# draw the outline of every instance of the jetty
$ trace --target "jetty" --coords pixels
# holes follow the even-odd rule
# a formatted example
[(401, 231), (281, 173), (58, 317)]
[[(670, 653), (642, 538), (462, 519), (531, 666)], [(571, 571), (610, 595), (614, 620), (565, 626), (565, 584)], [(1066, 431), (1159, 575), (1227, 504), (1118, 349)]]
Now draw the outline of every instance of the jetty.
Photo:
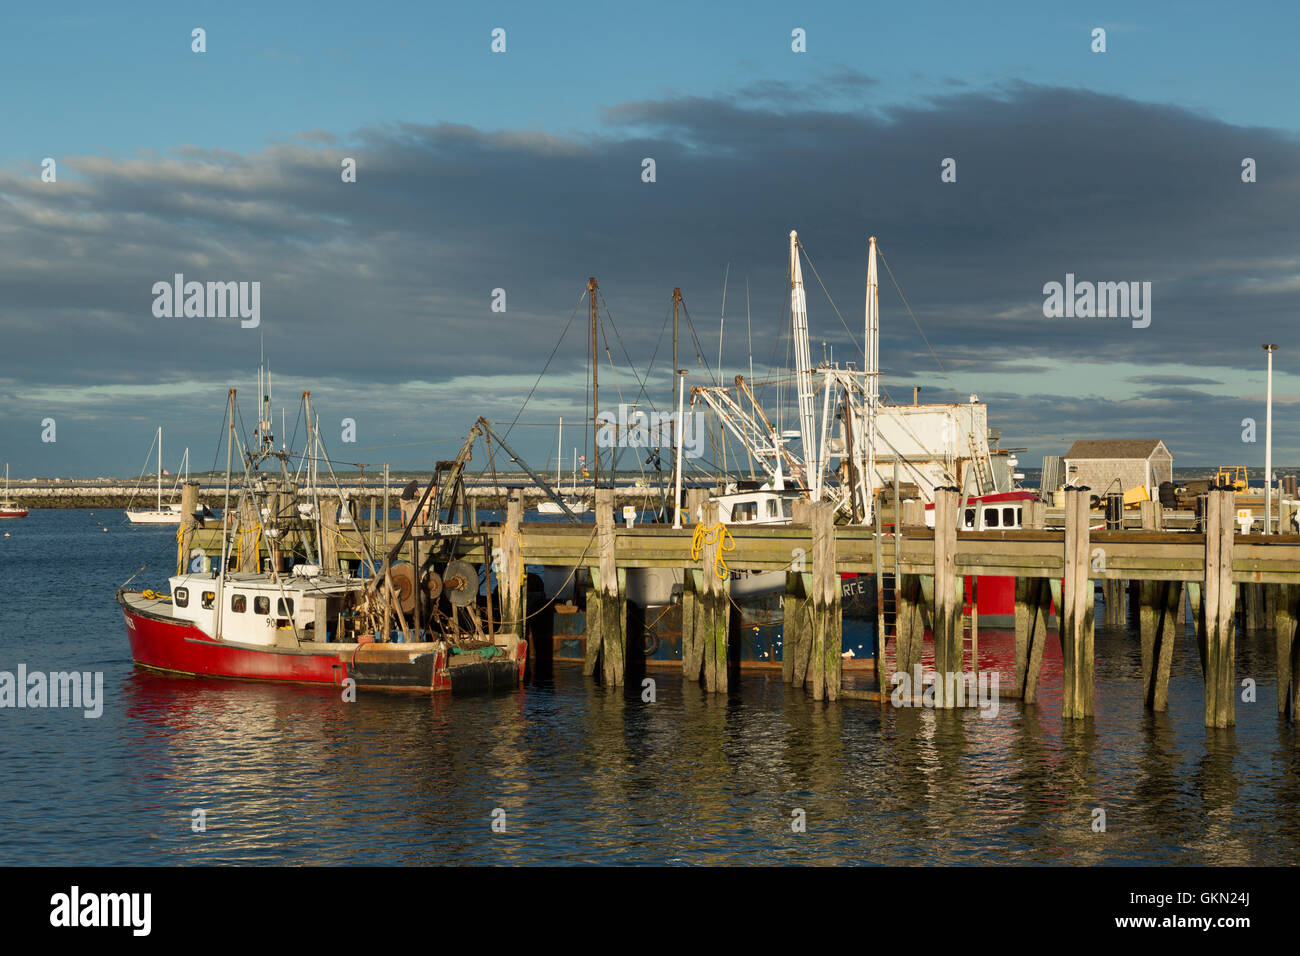
[[(924, 634), (933, 633), (935, 706), (952, 709), (965, 703), (952, 689), (977, 677), (978, 651), (966, 642), (963, 609), (963, 579), (1000, 575), (1015, 578), (1015, 669), (1012, 687), (1000, 687), (1000, 697), (1036, 704), (1046, 642), (1058, 639), (1063, 659), (1062, 712), (1066, 719), (1089, 719), (1094, 713), (1094, 600), (1100, 584), (1108, 618), (1119, 624), (1125, 596), (1137, 614), (1142, 650), (1141, 685), (1134, 690), (1152, 712), (1168, 710), (1171, 663), (1190, 609), (1204, 684), (1204, 725), (1222, 729), (1235, 724), (1237, 624), (1271, 631), (1274, 641), (1279, 713), (1293, 722), (1300, 707), (1300, 534), (1242, 534), (1237, 523), (1237, 503), (1230, 489), (1212, 489), (1198, 499), (1192, 530), (1168, 530), (1159, 502), (1142, 502), (1138, 529), (1125, 528), (1117, 502), (1100, 519), (1089, 507), (1088, 488), (1066, 489), (1062, 529), (1047, 528), (1044, 503), (1028, 501), (1023, 529), (958, 531), (959, 490), (937, 489), (930, 528), (920, 501), (901, 502), (898, 522), (882, 507), (870, 526), (838, 525), (832, 503), (797, 501), (793, 523), (779, 526), (725, 526), (702, 488), (687, 493), (687, 514), (702, 516), (692, 527), (617, 522), (612, 488), (596, 489), (594, 524), (525, 521), (522, 495), (513, 491), (502, 522), (449, 526), (432, 523), (408, 535), (417, 567), (426, 549), (451, 543), (456, 557), (476, 564), (493, 563), (499, 584), (499, 628), (530, 632), (545, 608), (530, 608), (525, 569), (532, 564), (576, 568), (587, 621), (585, 672), (613, 688), (623, 684), (629, 673), (627, 571), (634, 568), (673, 568), (682, 571), (682, 677), (726, 695), (735, 664), (729, 649), (732, 571), (786, 571), (783, 681), (806, 689), (813, 701), (859, 698), (888, 704), (887, 659), (892, 656), (892, 672), (912, 673), (921, 666)], [(874, 574), (879, 619), (874, 690), (855, 689), (845, 683), (841, 655), (840, 574)], [(329, 545), (321, 556), (327, 567), (360, 560), (393, 533), (387, 522), (359, 520), (343, 529), (326, 512)], [(181, 531), (180, 554), (219, 543), (221, 530), (188, 520)]]

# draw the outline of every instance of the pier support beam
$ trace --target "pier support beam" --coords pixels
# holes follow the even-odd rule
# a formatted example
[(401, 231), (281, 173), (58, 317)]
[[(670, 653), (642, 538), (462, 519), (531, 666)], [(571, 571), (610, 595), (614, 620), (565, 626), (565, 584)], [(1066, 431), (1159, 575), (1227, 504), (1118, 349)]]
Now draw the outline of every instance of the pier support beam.
[[(1105, 627), (1121, 627), (1124, 623), (1124, 581), (1117, 579), (1102, 579), (1104, 619)], [(1123, 505), (1123, 495), (1110, 492), (1106, 497), (1106, 527), (1108, 531), (1122, 531)]]
[(1274, 617), (1274, 627), (1276, 635), (1276, 664), (1278, 713), (1294, 721), (1300, 711), (1300, 641), (1297, 637), (1297, 625), (1300, 618), (1300, 585), (1279, 585)]
[(725, 530), (720, 524), (720, 508), (715, 500), (704, 504), (704, 525), (706, 530), (701, 557), (702, 590), (695, 619), (696, 638), (703, 646), (703, 673), (706, 692), (726, 694), (729, 689), (728, 660), (728, 635), (730, 616), (729, 574), (725, 579), (719, 577), (717, 560), (722, 547)]
[[(1035, 703), (1049, 621), (1051, 593), (1048, 579), (1036, 578), (1017, 578), (1015, 582), (1015, 688), (1025, 704)], [(1043, 529), (1045, 517), (1045, 504), (1041, 501), (1026, 502), (1023, 514), (1023, 526), (1027, 529)]]
[(812, 632), (809, 679), (814, 700), (838, 700), (841, 678), (842, 621), (841, 616), (842, 592), (836, 570), (836, 537), (834, 525), (834, 505), (828, 502), (816, 502), (809, 508), (812, 534)]
[[(895, 595), (896, 643), (895, 666), (896, 672), (907, 674), (911, 680), (922, 660), (924, 628), (924, 606), (920, 576), (912, 574), (895, 576)], [(919, 695), (922, 688), (914, 688), (914, 693)]]
[(1051, 596), (1048, 579), (1043, 578), (1017, 578), (1015, 582), (1015, 645), (1016, 689), (1025, 704), (1035, 704), (1042, 664), (1043, 652), (1047, 637)]
[(962, 704), (963, 641), (961, 612), (963, 592), (962, 579), (956, 572), (956, 527), (959, 491), (955, 488), (935, 489), (934, 566), (934, 610), (933, 621), (936, 679), (936, 707), (951, 708)]
[(1094, 590), (1090, 576), (1089, 523), (1088, 488), (1067, 488), (1065, 495), (1064, 577), (1061, 640), (1063, 660), (1063, 716), (1068, 719), (1090, 718), (1094, 712)]
[(1235, 724), (1235, 589), (1232, 579), (1232, 561), (1234, 538), (1235, 503), (1231, 489), (1213, 489), (1209, 492), (1206, 516), (1205, 586), (1202, 595), (1204, 623), (1198, 636), (1198, 646), (1201, 652), (1205, 686), (1205, 723), (1207, 727), (1225, 728)]
[(501, 538), (501, 556), (497, 584), (500, 607), (500, 630), (513, 632), (521, 639), (526, 639), (526, 601), (525, 574), (520, 533), (524, 510), (520, 491), (512, 491), (506, 510), (506, 519)]
[[(1167, 711), (1169, 679), (1174, 645), (1182, 630), (1183, 584), (1177, 581), (1137, 581), (1140, 633), (1144, 707), (1159, 712)], [(1163, 517), (1159, 502), (1145, 501), (1140, 503), (1142, 530), (1155, 531), (1160, 529)]]
[[(783, 621), (782, 666), (783, 682), (802, 688), (806, 677), (812, 625), (812, 602), (813, 576), (798, 565), (787, 572)], [(792, 502), (792, 524), (797, 527), (810, 526), (810, 502), (805, 499), (798, 499)]]
[(587, 594), (587, 647), (583, 673), (588, 676), (594, 674), (599, 661), (606, 686), (619, 686), (624, 683), (626, 668), (626, 604), (625, 571), (618, 569), (616, 560), (613, 509), (613, 489), (597, 488), (595, 503), (598, 555), (598, 566), (591, 569), (592, 585)]
[(180, 538), (178, 542), (177, 565), (177, 574), (183, 573), (188, 569), (189, 556), (193, 543), (194, 532), (197, 524), (195, 513), (198, 503), (199, 482), (189, 481), (183, 485), (181, 503), (182, 522)]
[(319, 502), (320, 514), (320, 555), (322, 571), (327, 574), (336, 574), (339, 569), (338, 547), (339, 531), (338, 504), (332, 499), (322, 497)]

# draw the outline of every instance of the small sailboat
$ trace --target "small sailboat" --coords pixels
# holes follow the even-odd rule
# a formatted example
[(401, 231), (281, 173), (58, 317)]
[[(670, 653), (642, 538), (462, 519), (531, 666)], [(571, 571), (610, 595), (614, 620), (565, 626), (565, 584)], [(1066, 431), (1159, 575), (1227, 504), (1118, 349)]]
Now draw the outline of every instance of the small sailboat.
[(133, 524), (180, 524), (183, 516), (179, 507), (164, 506), (161, 499), (162, 455), (162, 430), (161, 425), (157, 431), (158, 456), (157, 461), (157, 500), (155, 509), (126, 509), (126, 516)]
[[(565, 500), (565, 504), (571, 513), (578, 514), (588, 511), (588, 504), (586, 500), (578, 497), (576, 484), (577, 472), (577, 451), (575, 447), (573, 465), (573, 482), (571, 494)], [(562, 492), (562, 476), (561, 472), (562, 452), (562, 419), (559, 421), (559, 438), (557, 444), (557, 467), (556, 488), (557, 492)], [(560, 515), (564, 513), (560, 506), (554, 501), (547, 500), (540, 503), (537, 509), (540, 514)]]
[(28, 509), (20, 506), (9, 497), (9, 468), (6, 462), (5, 469), (5, 494), (0, 500), (0, 519), (9, 518), (21, 518), (28, 516)]

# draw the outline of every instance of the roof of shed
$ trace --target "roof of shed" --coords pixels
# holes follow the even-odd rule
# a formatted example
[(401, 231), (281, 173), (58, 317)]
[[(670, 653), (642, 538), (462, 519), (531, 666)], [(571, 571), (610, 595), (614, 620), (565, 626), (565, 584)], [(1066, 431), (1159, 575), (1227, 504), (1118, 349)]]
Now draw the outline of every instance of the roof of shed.
[(1065, 459), (1146, 459), (1164, 444), (1158, 439), (1111, 439), (1109, 440), (1076, 440), (1065, 455)]

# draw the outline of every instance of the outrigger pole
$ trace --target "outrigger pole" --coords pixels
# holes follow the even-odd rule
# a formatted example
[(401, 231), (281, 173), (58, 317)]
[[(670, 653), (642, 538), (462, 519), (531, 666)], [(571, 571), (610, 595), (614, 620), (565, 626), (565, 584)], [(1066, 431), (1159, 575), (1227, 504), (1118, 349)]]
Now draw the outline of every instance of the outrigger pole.
[(573, 523), (580, 523), (580, 521), (563, 500), (552, 489), (547, 482), (533, 471), (522, 458), (518, 456), (492, 428), (485, 418), (480, 417), (477, 424), (484, 429), (487, 436), (495, 440), (510, 457), (512, 461), (519, 465), (532, 481), (547, 494), (550, 498)]

